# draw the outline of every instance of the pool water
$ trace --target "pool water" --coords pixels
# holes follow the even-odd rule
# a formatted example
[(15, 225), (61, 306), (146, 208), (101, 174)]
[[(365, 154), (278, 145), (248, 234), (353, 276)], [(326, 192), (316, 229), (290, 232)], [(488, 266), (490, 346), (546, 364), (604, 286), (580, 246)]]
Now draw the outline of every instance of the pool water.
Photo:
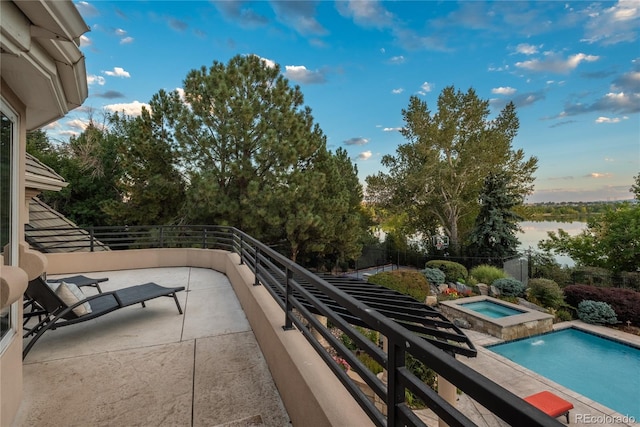
[(488, 349), (505, 357), (516, 363), (606, 406), (622, 414), (640, 420), (640, 348), (630, 346), (573, 328), (563, 330), (519, 340), (487, 347)]
[(518, 310), (510, 308), (506, 306), (489, 301), (479, 301), (477, 302), (468, 303), (464, 304), (460, 304), (461, 307), (477, 312), (491, 318), (500, 318), (520, 314), (522, 314), (522, 312)]

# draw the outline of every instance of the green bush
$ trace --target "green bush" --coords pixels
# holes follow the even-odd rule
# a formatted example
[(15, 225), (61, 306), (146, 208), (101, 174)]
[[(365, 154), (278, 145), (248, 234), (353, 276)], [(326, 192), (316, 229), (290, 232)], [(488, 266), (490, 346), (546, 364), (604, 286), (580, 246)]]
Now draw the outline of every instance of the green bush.
[(555, 281), (547, 279), (542, 279), (538, 278), (529, 280), (528, 295), (529, 300), (544, 307), (557, 309), (564, 303), (564, 295), (559, 285)]
[(583, 300), (578, 306), (578, 318), (584, 322), (595, 324), (613, 324), (617, 323), (616, 313), (610, 305), (604, 302), (589, 300)]
[(436, 286), (445, 283), (445, 273), (439, 269), (435, 268), (425, 268), (422, 272), (428, 282)]
[(376, 361), (367, 353), (363, 352), (357, 352), (356, 357), (366, 366), (368, 370), (377, 375), (379, 373), (383, 371), (383, 367)]
[(569, 321), (573, 319), (572, 315), (568, 310), (563, 308), (564, 309), (559, 309), (555, 314), (557, 321)]
[(475, 279), (480, 283), (488, 284), (492, 284), (495, 280), (508, 277), (506, 273), (501, 269), (497, 267), (490, 265), (486, 264), (482, 264), (472, 268), (469, 272), (469, 276)]
[(512, 278), (502, 278), (494, 280), (494, 281), (490, 284), (499, 290), (501, 296), (510, 297), (518, 297), (523, 295), (525, 288), (524, 284), (520, 281)]
[(420, 271), (404, 270), (397, 270), (390, 272), (383, 272), (373, 275), (368, 278), (368, 282), (389, 288), (410, 296), (423, 303), (430, 292), (430, 286), (425, 276)]
[(445, 273), (445, 282), (456, 282), (460, 279), (466, 280), (468, 276), (468, 272), (465, 266), (461, 264), (452, 261), (442, 260), (431, 260), (426, 263), (426, 268), (435, 268), (439, 269)]

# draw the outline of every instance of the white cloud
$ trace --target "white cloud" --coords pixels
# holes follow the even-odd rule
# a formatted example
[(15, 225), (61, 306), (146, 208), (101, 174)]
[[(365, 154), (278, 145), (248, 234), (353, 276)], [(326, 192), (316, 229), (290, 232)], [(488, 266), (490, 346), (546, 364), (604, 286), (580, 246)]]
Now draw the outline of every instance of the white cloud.
[(405, 62), (405, 57), (401, 55), (399, 56), (395, 56), (390, 59), (390, 61), (391, 63), (400, 64)]
[(324, 74), (319, 71), (313, 71), (308, 69), (303, 65), (298, 66), (294, 66), (286, 65), (284, 75), (291, 80), (302, 83), (312, 84), (323, 83), (326, 81)]
[(370, 141), (366, 138), (360, 137), (355, 137), (344, 141), (344, 144), (347, 145), (364, 145), (368, 143)]
[(585, 30), (585, 41), (589, 43), (600, 43), (604, 45), (610, 45), (625, 42), (636, 42), (638, 37), (638, 28), (640, 28), (640, 8), (638, 2), (634, 0), (628, 1), (619, 1), (615, 5), (608, 8), (600, 9), (601, 4), (593, 4), (589, 9), (589, 20), (586, 25)]
[(431, 92), (434, 86), (433, 83), (425, 82), (421, 85), (421, 90), (424, 92)]
[(98, 10), (92, 5), (89, 3), (85, 1), (81, 1), (77, 3), (76, 2), (76, 7), (81, 14), (85, 17), (91, 17), (98, 16), (99, 14)]
[(398, 89), (393, 89), (392, 92), (394, 94), (400, 94), (404, 92), (404, 89), (402, 88), (396, 88)]
[(398, 132), (402, 130), (402, 128), (400, 127), (386, 127), (382, 129), (384, 130), (382, 131), (387, 132)]
[(119, 28), (114, 31), (115, 35), (119, 36), (120, 37), (125, 36), (127, 33), (127, 31)]
[(510, 95), (514, 94), (517, 90), (515, 88), (509, 87), (499, 87), (497, 88), (493, 88), (491, 91), (492, 93), (497, 94), (506, 95)]
[(516, 67), (532, 71), (541, 72), (567, 73), (575, 69), (582, 61), (593, 62), (598, 60), (600, 56), (590, 55), (580, 53), (572, 55), (565, 59), (559, 55), (552, 53), (548, 53), (544, 59), (536, 59), (515, 63)]
[(594, 172), (585, 176), (585, 177), (590, 178), (600, 179), (601, 178), (611, 178), (613, 174), (609, 173), (602, 173)]
[(275, 61), (272, 60), (267, 58), (260, 57), (256, 55), (254, 56), (256, 56), (264, 62), (267, 67), (272, 68), (276, 68), (276, 64)]
[(81, 35), (80, 38), (80, 46), (82, 47), (91, 46), (92, 44), (92, 40), (88, 37), (85, 35)]
[(358, 25), (366, 27), (387, 28), (393, 26), (395, 20), (395, 16), (384, 8), (380, 2), (372, 1), (351, 0), (336, 2), (336, 7), (342, 16), (349, 17)]
[(130, 103), (111, 104), (104, 107), (107, 111), (123, 113), (130, 116), (136, 116), (140, 115), (143, 106), (148, 109), (150, 108), (149, 104), (143, 103), (136, 100)]
[(120, 44), (129, 44), (133, 42), (134, 40), (134, 38), (132, 37), (125, 37), (121, 39)]
[(104, 73), (109, 76), (116, 77), (130, 78), (130, 73), (126, 71), (121, 67), (114, 67), (113, 71), (105, 71)]
[(361, 160), (367, 160), (372, 157), (372, 152), (368, 150), (368, 151), (361, 152), (358, 156), (358, 159)]
[(532, 55), (538, 53), (538, 46), (536, 46), (524, 43), (523, 43), (516, 45), (516, 52), (522, 54), (528, 55)]
[(66, 122), (64, 126), (81, 131), (84, 131), (87, 127), (89, 123), (89, 120), (87, 120), (74, 119)]
[(88, 85), (91, 85), (96, 84), (101, 86), (105, 84), (106, 80), (103, 76), (93, 75), (87, 75), (87, 81)]
[(602, 117), (598, 117), (595, 121), (595, 123), (617, 123), (621, 121), (621, 119), (619, 118), (612, 118), (606, 117), (600, 116)]

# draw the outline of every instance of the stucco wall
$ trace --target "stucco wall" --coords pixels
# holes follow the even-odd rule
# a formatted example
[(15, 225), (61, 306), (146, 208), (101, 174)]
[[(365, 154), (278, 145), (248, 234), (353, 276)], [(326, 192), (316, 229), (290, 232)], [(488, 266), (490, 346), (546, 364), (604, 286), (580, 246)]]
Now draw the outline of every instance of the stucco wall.
[[(16, 334), (6, 349), (0, 356), (0, 426), (10, 425), (18, 410), (23, 391), (22, 382), (22, 341), (21, 337), (22, 327), (22, 305), (18, 302), (14, 307), (18, 308)], [(26, 129), (24, 119), (27, 110), (24, 105), (7, 86), (0, 77), (0, 91), (4, 99), (14, 110), (18, 114), (20, 126), (18, 130), (19, 147), (14, 147), (20, 155), (18, 175), (19, 179), (17, 186), (18, 191), (17, 200), (24, 200), (24, 179), (26, 136)], [(7, 279), (5, 284), (7, 288), (24, 290), (26, 285), (26, 274), (7, 274), (11, 270), (4, 266), (4, 256), (0, 260), (0, 277)], [(24, 225), (28, 220), (28, 213), (22, 203), (18, 208), (19, 212), (18, 225), (18, 242), (24, 238)]]
[(253, 286), (254, 276), (246, 265), (240, 265), (238, 255), (223, 250), (189, 249), (143, 249), (123, 251), (64, 254), (48, 254), (48, 274), (60, 274), (83, 273), (127, 269), (188, 266), (213, 269), (227, 275), (249, 321), (294, 426), (370, 426), (372, 422), (299, 331), (283, 331), (284, 312), (263, 286)]

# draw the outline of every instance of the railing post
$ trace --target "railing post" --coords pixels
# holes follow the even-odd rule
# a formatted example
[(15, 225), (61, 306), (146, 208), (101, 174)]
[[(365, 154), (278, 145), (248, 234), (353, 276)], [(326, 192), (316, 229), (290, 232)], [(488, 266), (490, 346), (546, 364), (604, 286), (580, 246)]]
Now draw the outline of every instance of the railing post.
[(159, 230), (159, 242), (160, 248), (161, 248), (165, 247), (163, 245), (164, 226), (160, 225)]
[(256, 246), (254, 253), (254, 275), (255, 279), (254, 282), (254, 286), (259, 286), (260, 284), (258, 277), (259, 272), (259, 268), (260, 262), (259, 263), (260, 249)]
[(242, 254), (243, 246), (243, 238), (241, 234), (240, 239), (240, 245), (239, 249), (240, 259), (240, 265), (244, 264), (244, 262)]
[(292, 320), (291, 321), (292, 311), (293, 307), (290, 299), (292, 295), (292, 288), (290, 283), (293, 277), (293, 273), (287, 266), (286, 271), (286, 281), (285, 304), (285, 324), (283, 327), (284, 330), (289, 330), (293, 329)]
[(387, 426), (396, 426), (399, 419), (398, 405), (405, 401), (405, 390), (401, 385), (398, 376), (398, 369), (405, 366), (405, 354), (404, 347), (394, 339), (388, 338), (388, 363), (387, 372), (388, 376), (387, 389)]
[(202, 239), (202, 249), (206, 249), (207, 232), (207, 228), (205, 227), (203, 228)]
[(90, 252), (94, 252), (94, 230), (93, 226), (91, 226), (89, 227), (90, 241)]

